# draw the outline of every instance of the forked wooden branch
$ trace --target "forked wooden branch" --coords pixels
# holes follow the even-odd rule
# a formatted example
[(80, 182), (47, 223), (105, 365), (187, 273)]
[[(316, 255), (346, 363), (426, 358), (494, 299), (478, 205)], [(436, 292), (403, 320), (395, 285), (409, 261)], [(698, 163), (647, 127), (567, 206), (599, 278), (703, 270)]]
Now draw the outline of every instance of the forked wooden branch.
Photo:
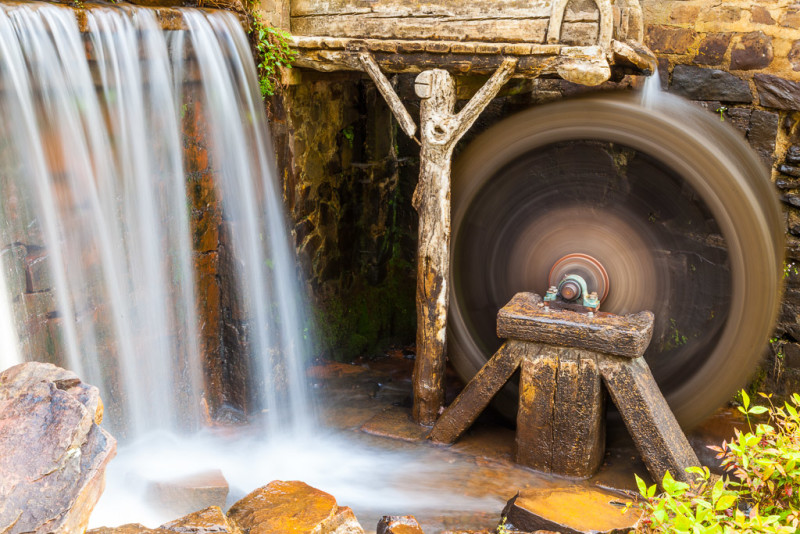
[[(412, 200), (419, 218), (416, 307), (417, 315), (417, 354), (414, 371), (414, 398), (413, 415), (418, 424), (433, 425), (444, 402), (444, 390), (446, 323), (449, 304), (450, 209), (450, 185), (451, 161), (454, 147), (489, 103), (512, 76), (518, 62), (518, 58), (506, 58), (492, 76), (459, 113), (454, 113), (456, 90), (453, 78), (447, 71), (438, 69), (422, 72), (415, 81), (415, 89), (421, 100), (421, 157), (419, 181)], [(359, 54), (359, 62), (373, 80), (406, 134), (413, 137), (416, 132), (416, 125), (389, 81), (383, 73), (372, 55), (365, 51)]]
[(387, 78), (383, 73), (372, 55), (368, 52), (360, 52), (359, 59), (364, 69), (374, 82), (387, 103), (402, 129), (408, 136), (414, 138), (417, 128), (415, 123)]
[(413, 417), (418, 423), (428, 425), (434, 424), (444, 403), (444, 385), (447, 314), (449, 306), (450, 208), (450, 183), (452, 154), (456, 144), (502, 87), (512, 76), (518, 59), (514, 58), (505, 60), (496, 72), (458, 114), (454, 113), (456, 98), (455, 82), (447, 71), (437, 69), (421, 73), (416, 79), (415, 90), (422, 100), (420, 109), (422, 144), (420, 177), (412, 201), (419, 214), (417, 279), (417, 353), (413, 377), (414, 387)]

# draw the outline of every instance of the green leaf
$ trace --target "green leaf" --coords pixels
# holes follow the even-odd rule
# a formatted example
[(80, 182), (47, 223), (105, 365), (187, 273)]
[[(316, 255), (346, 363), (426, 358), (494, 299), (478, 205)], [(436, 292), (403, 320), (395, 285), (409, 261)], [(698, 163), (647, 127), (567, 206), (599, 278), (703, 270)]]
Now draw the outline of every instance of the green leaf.
[(757, 415), (762, 414), (767, 412), (768, 410), (766, 407), (762, 406), (754, 406), (748, 410), (748, 413)]
[(750, 399), (746, 391), (742, 390), (741, 389), (740, 395), (741, 393), (743, 407), (747, 410), (750, 404)]
[(714, 510), (724, 510), (728, 509), (735, 503), (737, 499), (737, 495), (733, 493), (721, 496), (719, 500), (715, 504)]
[(712, 503), (716, 503), (723, 493), (724, 489), (724, 483), (723, 479), (718, 479), (714, 485), (712, 491)]

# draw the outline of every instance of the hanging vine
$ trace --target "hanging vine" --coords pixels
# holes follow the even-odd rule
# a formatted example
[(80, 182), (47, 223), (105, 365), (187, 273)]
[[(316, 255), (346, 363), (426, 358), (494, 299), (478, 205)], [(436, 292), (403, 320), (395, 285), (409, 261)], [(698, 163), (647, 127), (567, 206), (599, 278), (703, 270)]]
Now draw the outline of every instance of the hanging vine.
[(291, 35), (287, 32), (270, 25), (256, 9), (256, 3), (252, 0), (249, 3), (249, 14), (252, 18), (249, 34), (253, 45), (257, 67), (261, 94), (264, 98), (274, 95), (280, 85), (280, 68), (291, 68), (296, 56), (296, 51), (290, 47)]

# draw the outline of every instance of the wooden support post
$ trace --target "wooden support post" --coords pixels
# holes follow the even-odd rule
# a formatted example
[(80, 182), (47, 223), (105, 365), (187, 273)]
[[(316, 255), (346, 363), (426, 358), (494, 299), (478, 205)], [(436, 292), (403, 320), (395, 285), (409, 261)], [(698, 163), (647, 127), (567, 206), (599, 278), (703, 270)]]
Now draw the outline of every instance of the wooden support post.
[(605, 448), (605, 396), (595, 353), (568, 348), (531, 344), (533, 356), (526, 355), (523, 361), (520, 385), (520, 403), (517, 421), (516, 446), (516, 462), (544, 472), (580, 478), (589, 477), (596, 471), (603, 459)]
[[(419, 181), (411, 201), (419, 216), (416, 310), (417, 314), (417, 352), (413, 376), (413, 418), (420, 424), (431, 425), (435, 423), (444, 402), (444, 386), (446, 335), (446, 324), (449, 300), (450, 214), (450, 181), (452, 156), (455, 145), (472, 125), (483, 110), (512, 76), (518, 60), (512, 57), (505, 60), (494, 74), (459, 113), (454, 113), (456, 94), (454, 79), (447, 71), (437, 69), (423, 72), (415, 80), (416, 93), (421, 99), (421, 156)], [(359, 59), (364, 69), (373, 79), (406, 133), (413, 137), (415, 129), (407, 110), (369, 52), (361, 52)]]
[(449, 302), (450, 214), (450, 188), (451, 160), (455, 145), (472, 125), (482, 111), (511, 77), (517, 63), (517, 59), (507, 59), (497, 71), (459, 113), (454, 114), (456, 96), (454, 78), (446, 71), (438, 69), (421, 73), (416, 80), (415, 89), (421, 100), (421, 167), (419, 181), (411, 202), (419, 215), (416, 306), (417, 312), (417, 352), (413, 376), (414, 394), (412, 417), (420, 424), (431, 425), (435, 423), (444, 402), (444, 385), (446, 337), (446, 324)]
[(648, 366), (642, 358), (633, 359), (607, 356), (600, 359), (600, 369), (609, 392), (654, 480), (660, 484), (667, 470), (676, 480), (692, 484), (694, 478), (684, 471), (686, 467), (700, 465), (699, 461), (658, 387)]
[(521, 361), (527, 350), (526, 344), (511, 340), (505, 343), (467, 385), (460, 395), (455, 400), (443, 413), (429, 435), (429, 439), (437, 443), (452, 444), (469, 428), (477, 417), (486, 407), (494, 396), (505, 384), (519, 367)]

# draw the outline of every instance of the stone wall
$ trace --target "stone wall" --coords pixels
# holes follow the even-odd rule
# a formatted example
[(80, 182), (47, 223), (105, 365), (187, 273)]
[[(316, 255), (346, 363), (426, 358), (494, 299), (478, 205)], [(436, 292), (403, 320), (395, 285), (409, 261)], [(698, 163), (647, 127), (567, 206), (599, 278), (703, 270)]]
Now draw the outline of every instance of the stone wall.
[(292, 83), (272, 105), (272, 127), (280, 167), (283, 171), (285, 204), (292, 224), (299, 264), (305, 277), (315, 312), (314, 324), (318, 346), (315, 354), (345, 360), (374, 351), (386, 344), (414, 340), (414, 266), (416, 221), (410, 201), (418, 170), (417, 154), (405, 146), (411, 142), (396, 127), (381, 97), (371, 82), (348, 74), (323, 74), (306, 71), (295, 75)]
[(800, 3), (787, 0), (740, 1), (676, 0), (666, 1), (644, 0), (646, 28), (646, 43), (658, 55), (662, 87), (696, 101), (711, 112), (717, 113), (739, 129), (772, 170), (772, 177), (786, 214), (787, 254), (785, 273), (786, 291), (777, 330), (771, 344), (771, 354), (755, 383), (766, 381), (768, 386), (780, 394), (800, 390), (800, 272), (797, 266), (800, 259)]
[[(308, 279), (310, 292), (318, 307), (324, 352), (345, 359), (360, 351), (376, 350), (387, 331), (399, 341), (413, 342), (413, 268), (416, 214), (410, 209), (409, 198), (416, 181), (418, 148), (399, 131), (382, 100), (375, 93), (371, 81), (356, 73), (331, 75), (296, 71), (281, 103), (286, 118), (276, 125), (276, 145), (283, 151), (285, 192), (303, 269)], [(800, 222), (800, 147), (800, 120), (800, 3), (781, 0), (711, 2), (707, 0), (644, 1), (647, 44), (658, 54), (663, 89), (688, 97), (737, 128), (769, 166), (786, 212), (788, 251), (785, 299), (770, 358), (756, 380), (779, 392), (800, 389), (800, 266)], [(588, 89), (558, 80), (514, 82), (488, 108), (459, 148), (494, 123), (526, 107), (583, 93)], [(378, 307), (366, 306), (369, 318), (378, 314), (386, 328), (366, 324), (352, 304), (364, 302), (361, 290), (375, 297)], [(396, 82), (414, 117), (417, 100), (412, 91), (413, 76), (397, 76)], [(631, 77), (592, 90), (627, 90), (641, 86), (642, 81)], [(459, 78), (459, 98), (467, 99), (484, 80)], [(395, 247), (404, 261), (389, 268), (390, 258), (381, 242)], [(396, 293), (405, 303), (399, 307), (381, 297), (406, 286), (408, 294)]]

